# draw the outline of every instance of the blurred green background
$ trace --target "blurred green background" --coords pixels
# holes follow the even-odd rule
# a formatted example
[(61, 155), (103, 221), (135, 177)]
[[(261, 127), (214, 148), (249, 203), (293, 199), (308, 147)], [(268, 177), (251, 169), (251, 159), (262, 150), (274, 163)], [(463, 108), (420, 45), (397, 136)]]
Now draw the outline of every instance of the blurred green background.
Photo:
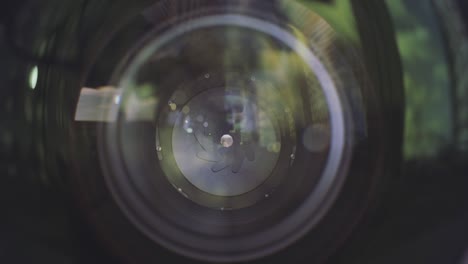
[(451, 60), (448, 48), (450, 40), (445, 29), (440, 7), (435, 1), (386, 0), (393, 18), (399, 50), (402, 57), (404, 76), (406, 103), (404, 143), (404, 158), (409, 159), (421, 157), (430, 157), (449, 149), (461, 149), (466, 139), (463, 133), (459, 114), (461, 110), (458, 105), (461, 96), (456, 83), (455, 76), (452, 75)]

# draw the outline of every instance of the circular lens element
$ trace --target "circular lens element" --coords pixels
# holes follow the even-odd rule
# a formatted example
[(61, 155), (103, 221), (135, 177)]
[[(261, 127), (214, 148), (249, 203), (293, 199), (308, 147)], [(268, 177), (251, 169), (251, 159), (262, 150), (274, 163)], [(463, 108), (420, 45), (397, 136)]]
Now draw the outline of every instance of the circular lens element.
[(110, 115), (118, 115), (117, 121), (105, 126), (102, 158), (108, 163), (107, 183), (119, 205), (129, 219), (152, 240), (180, 254), (199, 259), (213, 261), (244, 261), (271, 254), (291, 244), (311, 230), (328, 210), (343, 182), (348, 152), (348, 125), (340, 92), (325, 63), (313, 51), (302, 35), (289, 26), (248, 15), (232, 14), (194, 16), (150, 35), (134, 51), (118, 76), (119, 98), (110, 111)]
[[(156, 142), (159, 162), (166, 178), (180, 194), (200, 205), (220, 210), (231, 209), (239, 209), (251, 206), (265, 199), (283, 179), (291, 161), (290, 157), (295, 151), (296, 138), (293, 117), (283, 110), (289, 108), (276, 96), (265, 96), (265, 88), (274, 91), (274, 87), (258, 80), (252, 81), (251, 76), (230, 72), (211, 72), (177, 87), (168, 97), (166, 106), (159, 112), (156, 125)], [(222, 34), (227, 29), (223, 28), (209, 33), (215, 35)]]
[(172, 134), (172, 144), (173, 152), (178, 168), (187, 180), (202, 191), (215, 195), (224, 196), (237, 196), (251, 191), (263, 183), (271, 174), (279, 157), (280, 145), (279, 133), (266, 113), (257, 106), (258, 98), (248, 94), (244, 96), (238, 88), (213, 88), (194, 96), (183, 108), (187, 111), (183, 111), (177, 116)]

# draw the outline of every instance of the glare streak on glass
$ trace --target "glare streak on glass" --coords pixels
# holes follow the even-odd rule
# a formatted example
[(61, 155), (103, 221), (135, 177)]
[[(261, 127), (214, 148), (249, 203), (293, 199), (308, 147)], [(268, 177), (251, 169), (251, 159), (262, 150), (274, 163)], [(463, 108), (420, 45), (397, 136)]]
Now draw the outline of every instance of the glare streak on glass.
[(29, 79), (29, 85), (32, 90), (36, 89), (38, 78), (39, 73), (38, 66), (34, 66), (31, 70), (30, 72)]
[(117, 115), (109, 115), (108, 112), (110, 110), (110, 106), (114, 103), (118, 104), (121, 100), (121, 96), (117, 93), (117, 89), (115, 87), (108, 86), (102, 87), (96, 89), (92, 88), (84, 87), (81, 90), (80, 95), (75, 114), (75, 121), (100, 122), (111, 122), (116, 121)]

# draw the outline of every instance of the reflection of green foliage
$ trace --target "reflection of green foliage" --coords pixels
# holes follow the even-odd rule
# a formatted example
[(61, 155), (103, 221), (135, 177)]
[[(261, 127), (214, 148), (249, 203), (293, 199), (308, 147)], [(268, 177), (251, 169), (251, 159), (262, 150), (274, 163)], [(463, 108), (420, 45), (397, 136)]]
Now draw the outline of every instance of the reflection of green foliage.
[(154, 112), (158, 105), (159, 99), (157, 94), (157, 90), (153, 84), (147, 83), (140, 84), (129, 84), (123, 96), (122, 102), (123, 108), (127, 116), (131, 120), (152, 120), (154, 117)]
[[(406, 158), (411, 158), (417, 156), (425, 156), (434, 154), (450, 140), (450, 131), (451, 123), (450, 114), (447, 106), (449, 101), (447, 92), (449, 84), (447, 64), (444, 56), (439, 29), (434, 22), (435, 13), (429, 1), (397, 0), (387, 0), (386, 3), (390, 10), (397, 33), (397, 40), (400, 53), (403, 61), (406, 101), (404, 151)], [(356, 32), (352, 6), (350, 0), (336, 0), (331, 4), (309, 0), (298, 0), (303, 4), (310, 8), (321, 16), (337, 31), (337, 35), (355, 41), (359, 39)]]
[(335, 0), (333, 4), (328, 4), (310, 0), (299, 0), (299, 2), (310, 8), (316, 12), (321, 16), (337, 31), (339, 35), (347, 38), (357, 42), (359, 38), (355, 29), (355, 23), (352, 10), (351, 4), (349, 0)]
[(450, 116), (447, 109), (448, 100), (447, 95), (448, 80), (447, 67), (440, 42), (440, 37), (436, 27), (431, 24), (434, 15), (428, 1), (421, 1), (417, 15), (405, 6), (405, 0), (388, 0), (387, 4), (392, 14), (397, 32), (397, 40), (403, 63), (406, 99), (405, 142), (404, 150), (406, 158), (411, 158), (417, 156), (425, 156), (435, 154), (449, 138)]
[(148, 83), (145, 83), (141, 85), (137, 87), (136, 87), (134, 91), (138, 98), (143, 99), (147, 99), (153, 96), (155, 92), (155, 90), (152, 84)]

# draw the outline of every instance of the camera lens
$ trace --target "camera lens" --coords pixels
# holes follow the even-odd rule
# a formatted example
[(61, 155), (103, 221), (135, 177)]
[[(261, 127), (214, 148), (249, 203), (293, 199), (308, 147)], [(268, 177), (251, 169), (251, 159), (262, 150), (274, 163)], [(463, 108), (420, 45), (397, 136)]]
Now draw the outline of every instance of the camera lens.
[(205, 260), (245, 260), (272, 253), (293, 242), (313, 227), (328, 209), (341, 185), (349, 154), (347, 148), (350, 138), (346, 136), (349, 124), (344, 109), (345, 105), (334, 79), (327, 68), (302, 40), (281, 25), (241, 14), (202, 15), (173, 25), (167, 30), (153, 32), (135, 47), (115, 77), (117, 94), (109, 112), (109, 116), (117, 116), (116, 122), (103, 125), (101, 156), (108, 165), (107, 182), (121, 208), (137, 227), (155, 241), (181, 254)]
[(0, 13), (1, 94), (0, 149), (2, 218), (1, 263), (59, 262), (82, 263), (269, 263), (396, 263), (468, 263), (466, 254), (467, 186), (468, 115), (466, 110), (468, 55), (467, 13), (461, 0), (408, 1), (240, 0), (169, 0), (103, 1), (21, 0), (3, 4)]

